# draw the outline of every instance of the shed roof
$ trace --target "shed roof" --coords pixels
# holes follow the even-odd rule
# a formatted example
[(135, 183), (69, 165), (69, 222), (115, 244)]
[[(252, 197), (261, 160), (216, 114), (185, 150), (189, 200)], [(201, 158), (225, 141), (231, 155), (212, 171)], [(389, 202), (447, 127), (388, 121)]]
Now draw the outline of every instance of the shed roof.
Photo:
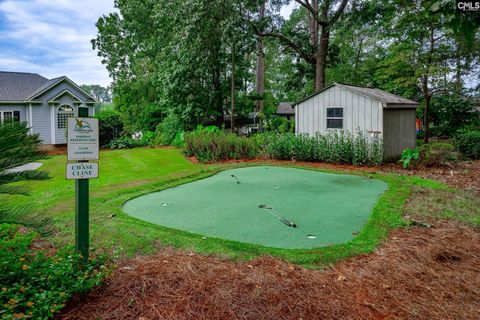
[(291, 115), (295, 114), (295, 111), (293, 107), (293, 103), (291, 102), (280, 102), (277, 108), (277, 112), (276, 113), (280, 115)]
[(0, 71), (0, 101), (21, 101), (26, 100), (41, 86), (49, 80), (40, 75), (32, 73), (10, 72)]
[(376, 88), (347, 84), (335, 83), (318, 91), (295, 103), (294, 105), (298, 104), (314, 96), (335, 86), (337, 86), (356, 93), (367, 96), (385, 103), (387, 108), (403, 107), (407, 107), (416, 108), (419, 104), (418, 102), (408, 99)]

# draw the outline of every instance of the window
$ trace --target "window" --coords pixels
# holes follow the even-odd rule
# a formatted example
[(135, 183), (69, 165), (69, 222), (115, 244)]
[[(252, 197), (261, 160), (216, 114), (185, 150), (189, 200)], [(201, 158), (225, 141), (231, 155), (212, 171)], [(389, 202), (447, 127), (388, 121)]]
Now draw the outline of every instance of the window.
[(327, 108), (327, 129), (343, 129), (343, 108)]
[(18, 111), (0, 111), (0, 123), (12, 122), (16, 122), (20, 121), (20, 112)]
[(70, 117), (74, 117), (75, 113), (74, 114), (74, 110), (71, 106), (67, 105), (63, 105), (58, 108), (57, 119), (57, 129), (66, 129), (67, 127), (67, 119)]

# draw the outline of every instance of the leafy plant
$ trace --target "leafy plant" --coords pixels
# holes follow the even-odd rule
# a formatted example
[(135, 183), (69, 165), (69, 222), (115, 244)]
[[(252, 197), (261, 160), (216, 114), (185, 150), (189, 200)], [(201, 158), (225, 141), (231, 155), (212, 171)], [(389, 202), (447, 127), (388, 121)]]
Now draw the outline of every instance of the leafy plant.
[(32, 249), (32, 244), (35, 238), (35, 233), (21, 233), (16, 226), (5, 224), (0, 224), (0, 281), (1, 285), (0, 292), (0, 315), (2, 319), (48, 319), (64, 307), (66, 301), (76, 293), (84, 292), (99, 284), (105, 275), (107, 270), (104, 266), (106, 259), (103, 255), (89, 260), (87, 264), (84, 264), (82, 258), (70, 247), (54, 252), (44, 249)]
[(454, 147), (453, 144), (446, 142), (431, 142), (418, 147), (419, 155), (419, 164), (428, 167), (449, 167), (454, 162), (458, 161), (459, 156)]
[(455, 137), (454, 142), (456, 147), (461, 153), (470, 158), (475, 159), (480, 159), (480, 129), (476, 128), (465, 128), (458, 131)]
[(172, 145), (173, 141), (177, 138), (177, 144), (179, 141), (177, 135), (183, 132), (183, 123), (179, 116), (171, 112), (168, 116), (164, 118), (162, 122), (158, 125), (155, 132), (156, 138), (153, 140), (155, 145)]
[(412, 160), (418, 160), (419, 158), (419, 152), (417, 148), (413, 149), (407, 148), (402, 151), (401, 159), (398, 161), (403, 164), (403, 168), (409, 168), (412, 162)]
[(113, 140), (120, 138), (123, 132), (124, 127), (120, 113), (114, 110), (105, 110), (99, 112), (95, 114), (95, 118), (99, 119), (99, 138), (101, 146), (105, 146), (109, 144)]
[(136, 140), (129, 137), (122, 137), (111, 141), (107, 146), (108, 148), (113, 149), (129, 149), (135, 147), (139, 147), (144, 146), (147, 144), (145, 142), (140, 139), (141, 140)]
[[(0, 124), (0, 194), (15, 195), (28, 195), (29, 191), (26, 187), (14, 186), (10, 185), (11, 182), (22, 180), (41, 180), (49, 178), (46, 172), (31, 170), (17, 172), (14, 168), (35, 161), (45, 158), (45, 154), (39, 151), (41, 141), (38, 135), (30, 135), (26, 123), (13, 122), (9, 123)], [(36, 215), (30, 214), (31, 210), (30, 206), (12, 206), (5, 203), (5, 201), (0, 201), (0, 223), (11, 223), (18, 224), (35, 229), (38, 232), (45, 235), (50, 233), (51, 219)]]

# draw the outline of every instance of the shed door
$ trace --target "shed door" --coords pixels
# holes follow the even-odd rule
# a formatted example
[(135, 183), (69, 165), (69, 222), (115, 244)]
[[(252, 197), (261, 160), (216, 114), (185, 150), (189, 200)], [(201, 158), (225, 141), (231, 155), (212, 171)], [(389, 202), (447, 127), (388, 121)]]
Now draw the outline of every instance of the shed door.
[(384, 109), (383, 125), (384, 129), (383, 140), (384, 138), (384, 150), (385, 148), (384, 159), (387, 161), (395, 160), (400, 158), (402, 151), (406, 148), (416, 148), (416, 113), (415, 109)]

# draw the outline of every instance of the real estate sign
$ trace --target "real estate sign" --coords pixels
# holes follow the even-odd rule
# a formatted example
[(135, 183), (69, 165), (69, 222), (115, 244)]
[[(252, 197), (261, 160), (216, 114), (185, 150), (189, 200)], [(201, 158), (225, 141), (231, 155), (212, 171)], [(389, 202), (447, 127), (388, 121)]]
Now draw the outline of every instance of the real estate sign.
[(66, 168), (66, 179), (72, 180), (85, 179), (98, 178), (99, 167), (98, 163), (77, 162), (75, 163), (67, 163)]
[(68, 157), (66, 158), (70, 161), (75, 160), (79, 161), (92, 160), (99, 160), (99, 132), (98, 119), (86, 118), (78, 118), (74, 117), (72, 118), (68, 118), (67, 141)]

